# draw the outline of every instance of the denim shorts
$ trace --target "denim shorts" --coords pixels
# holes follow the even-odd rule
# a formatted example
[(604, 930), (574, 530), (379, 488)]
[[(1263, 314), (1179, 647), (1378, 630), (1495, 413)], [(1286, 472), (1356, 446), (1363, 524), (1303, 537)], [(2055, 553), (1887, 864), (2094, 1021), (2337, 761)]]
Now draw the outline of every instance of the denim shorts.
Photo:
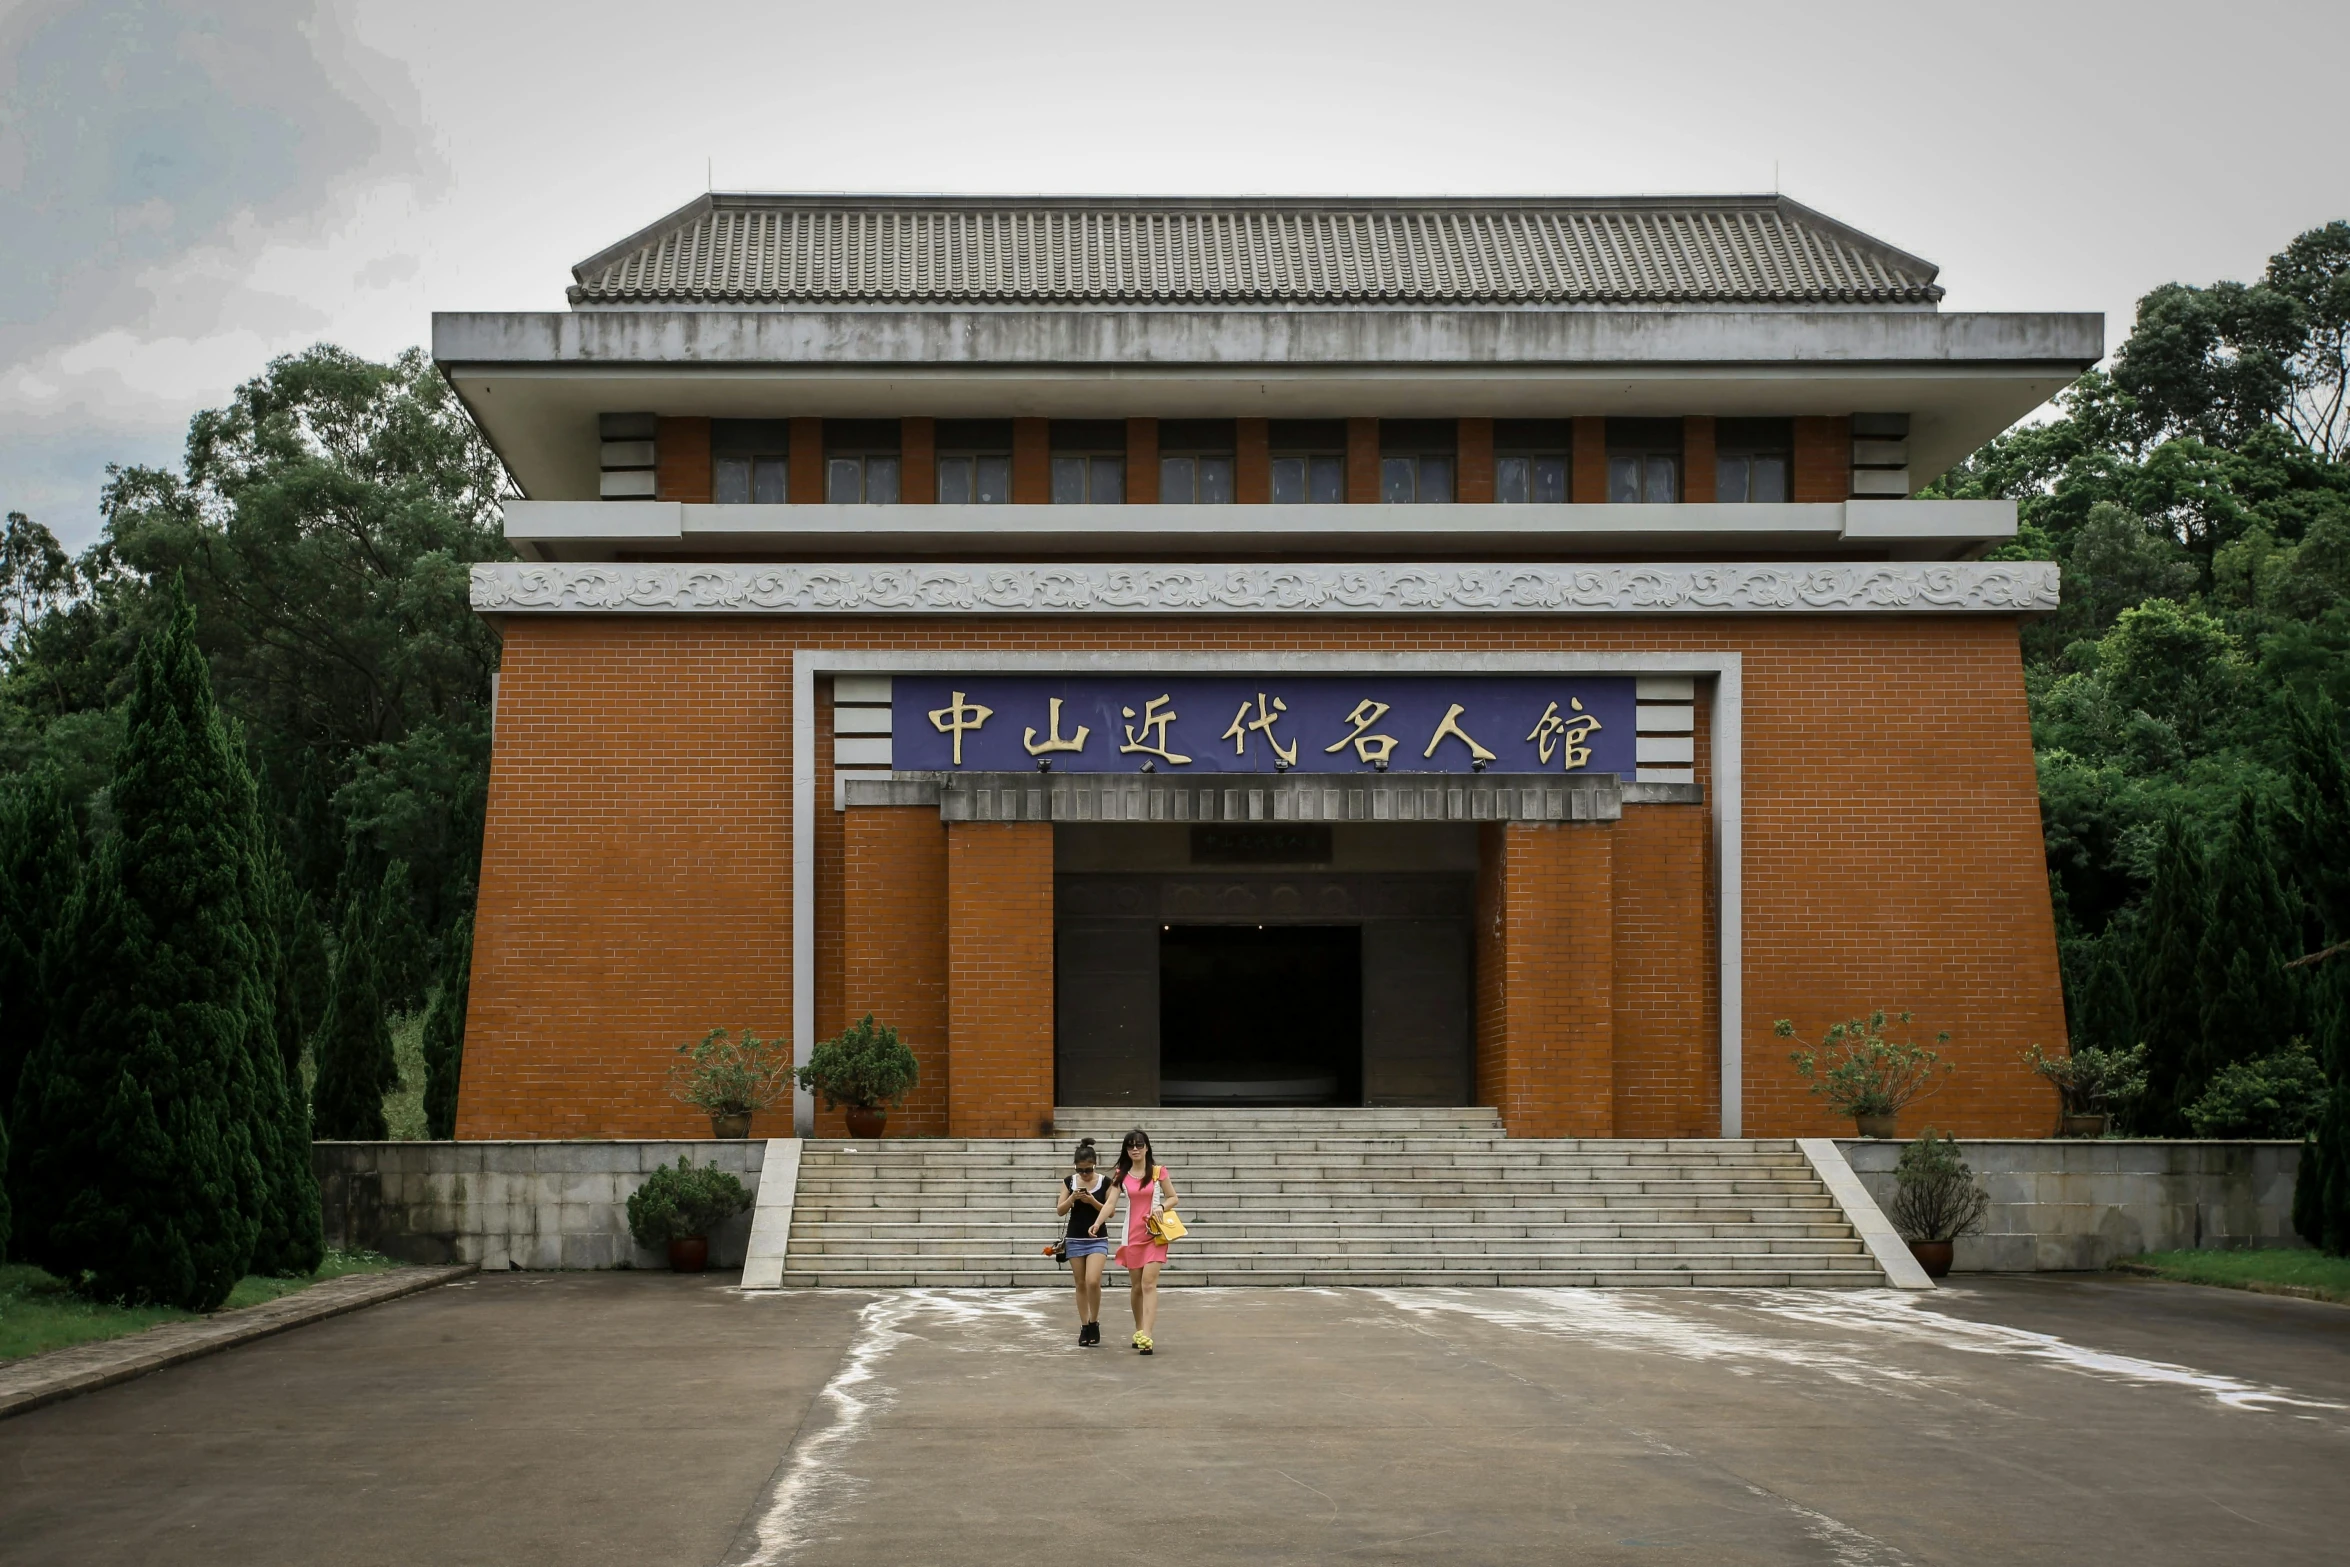
[(1072, 1258), (1091, 1256), (1107, 1256), (1110, 1248), (1106, 1237), (1088, 1236), (1084, 1237), (1067, 1237), (1064, 1242), (1068, 1256)]

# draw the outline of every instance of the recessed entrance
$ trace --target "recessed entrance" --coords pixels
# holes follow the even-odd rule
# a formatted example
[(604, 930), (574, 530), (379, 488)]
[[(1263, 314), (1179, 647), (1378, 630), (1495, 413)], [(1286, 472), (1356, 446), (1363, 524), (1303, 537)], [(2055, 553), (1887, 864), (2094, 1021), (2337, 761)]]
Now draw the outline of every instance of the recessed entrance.
[(1362, 928), (1354, 925), (1169, 925), (1159, 933), (1160, 1104), (1353, 1106), (1362, 1103)]

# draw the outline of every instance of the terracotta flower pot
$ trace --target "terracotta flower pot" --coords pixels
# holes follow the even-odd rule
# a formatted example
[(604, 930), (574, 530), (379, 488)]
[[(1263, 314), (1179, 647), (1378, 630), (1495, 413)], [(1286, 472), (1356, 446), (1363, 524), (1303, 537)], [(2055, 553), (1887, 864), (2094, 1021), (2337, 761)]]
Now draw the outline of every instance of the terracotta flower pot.
[(672, 1271), (684, 1273), (699, 1273), (707, 1270), (709, 1246), (706, 1236), (693, 1236), (671, 1240), (667, 1246), (667, 1256)]
[(1929, 1277), (1935, 1279), (1943, 1278), (1951, 1271), (1954, 1255), (1954, 1243), (1950, 1241), (1911, 1241), (1907, 1243), (1915, 1258)]
[(2064, 1114), (2059, 1117), (2058, 1137), (2063, 1138), (2096, 1139), (2104, 1135), (2109, 1120), (2105, 1113), (2087, 1114)]
[(886, 1107), (854, 1106), (846, 1110), (847, 1128), (851, 1136), (857, 1138), (878, 1138), (883, 1135), (887, 1114)]
[(749, 1111), (736, 1114), (713, 1113), (711, 1117), (712, 1134), (715, 1139), (743, 1139), (749, 1136), (752, 1115)]
[(1896, 1135), (1896, 1114), (1856, 1115), (1854, 1119), (1860, 1136), (1876, 1139), (1889, 1139)]

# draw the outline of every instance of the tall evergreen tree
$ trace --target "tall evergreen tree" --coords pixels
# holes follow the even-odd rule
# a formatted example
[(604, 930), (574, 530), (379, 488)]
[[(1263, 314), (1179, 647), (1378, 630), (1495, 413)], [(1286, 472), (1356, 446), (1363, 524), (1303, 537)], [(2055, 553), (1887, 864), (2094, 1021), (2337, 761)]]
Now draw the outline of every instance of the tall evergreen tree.
[(281, 847), (255, 815), (248, 896), (249, 915), (259, 952), (248, 1036), (261, 1107), (255, 1141), (268, 1152), (269, 1200), (256, 1244), (252, 1271), (285, 1276), (314, 1273), (324, 1256), (321, 1197), (312, 1160), (311, 1116), (300, 1073), (302, 1018), (294, 984), (288, 932), (298, 897)]
[(2299, 931), (2279, 877), (2277, 848), (2252, 791), (2240, 793), (2236, 815), (2211, 862), (2211, 913), (2197, 954), (2203, 993), (2198, 1048), (2189, 1056), (2187, 1075), (2193, 1095), (2224, 1065), (2277, 1051), (2302, 1030), (2296, 978), (2283, 965), (2298, 953)]
[[(2319, 964), (2313, 1034), (2328, 1086), (2313, 1133), (2305, 1140), (2294, 1196), (2295, 1228), (2312, 1244), (2338, 1255), (2350, 1255), (2350, 953), (2338, 952)], [(2295, 865), (2321, 920), (2323, 937), (2329, 944), (2350, 942), (2350, 763), (2331, 712), (2295, 703), (2288, 714), (2294, 806)]]
[(407, 1014), (421, 1006), (434, 976), (428, 936), (418, 915), (408, 862), (395, 858), (387, 863), (375, 892), (372, 928), (377, 981), (388, 1009)]
[(56, 928), (80, 870), (80, 834), (60, 775), (50, 767), (39, 767), (0, 783), (0, 1116), (12, 1101), (21, 1068), (42, 1034), (47, 1010), (39, 978), (40, 951), (47, 934)]
[(12, 1210), (8, 1195), (7, 1173), (10, 1143), (7, 1133), (5, 1115), (0, 1113), (0, 1262), (6, 1262), (12, 1228)]
[(259, 1099), (248, 1042), (259, 957), (246, 913), (251, 782), (220, 721), (186, 595), (175, 586), (163, 624), (142, 642), (109, 797), (116, 825), (73, 892), (41, 967), (52, 1005), (43, 1036), (20, 1079), (13, 1122), (20, 1253), (101, 1298), (162, 1303), (200, 1311), (215, 1309), (251, 1262), (269, 1185), (252, 1133)]
[(321, 1138), (364, 1141), (382, 1140), (386, 1135), (382, 1095), (399, 1081), (377, 973), (371, 916), (374, 899), (359, 895), (348, 902), (325, 1016), (315, 1040), (316, 1081), (313, 1098), (316, 1133)]
[(2160, 1137), (2188, 1135), (2183, 1108), (2199, 1094), (2202, 1084), (2191, 1075), (2201, 1054), (2203, 989), (2197, 964), (2209, 917), (2206, 865), (2180, 817), (2166, 820), (2147, 899), (2140, 951), (2138, 1014), (2143, 1041), (2148, 1047), (2148, 1087), (2131, 1114), (2135, 1130)]
[(470, 976), (472, 915), (461, 915), (448, 935), (440, 979), (424, 1025), (423, 1047), (427, 1077), (424, 1102), (428, 1138), (445, 1139), (454, 1137)]

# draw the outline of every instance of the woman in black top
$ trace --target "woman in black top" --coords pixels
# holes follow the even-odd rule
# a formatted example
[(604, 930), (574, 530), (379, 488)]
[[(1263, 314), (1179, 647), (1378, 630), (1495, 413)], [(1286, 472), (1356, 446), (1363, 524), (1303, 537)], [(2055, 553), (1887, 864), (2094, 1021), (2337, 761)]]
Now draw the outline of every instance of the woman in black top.
[(1091, 1138), (1080, 1141), (1073, 1155), (1073, 1173), (1062, 1181), (1063, 1190), (1056, 1211), (1066, 1217), (1064, 1248), (1073, 1276), (1080, 1325), (1079, 1347), (1094, 1347), (1100, 1343), (1099, 1319), (1102, 1279), (1110, 1246), (1102, 1228), (1106, 1214), (1108, 1178), (1096, 1173), (1097, 1153)]

